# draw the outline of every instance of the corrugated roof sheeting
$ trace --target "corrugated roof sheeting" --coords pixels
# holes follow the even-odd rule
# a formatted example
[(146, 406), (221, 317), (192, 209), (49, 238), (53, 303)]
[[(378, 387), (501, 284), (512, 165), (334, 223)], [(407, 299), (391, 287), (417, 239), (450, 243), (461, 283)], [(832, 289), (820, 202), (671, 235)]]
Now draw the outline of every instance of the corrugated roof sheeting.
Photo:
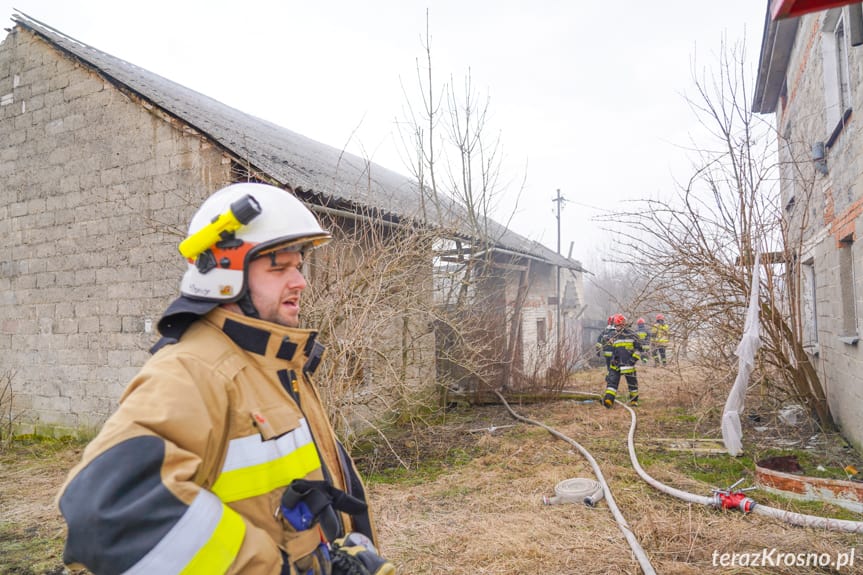
[[(415, 180), (354, 155), (319, 142), (268, 121), (240, 111), (205, 95), (78, 41), (20, 12), (11, 16), (17, 24), (41, 36), (113, 81), (122, 85), (204, 134), (233, 154), (284, 185), (320, 198), (323, 205), (364, 207), (395, 220), (414, 219), (445, 228), (457, 230), (466, 237), (470, 235), (463, 209), (451, 200), (441, 218), (431, 210), (424, 216), (420, 212), (421, 202), (419, 186)], [(504, 248), (557, 265), (581, 270), (580, 264), (505, 228), (494, 221), (489, 221), (490, 234)]]

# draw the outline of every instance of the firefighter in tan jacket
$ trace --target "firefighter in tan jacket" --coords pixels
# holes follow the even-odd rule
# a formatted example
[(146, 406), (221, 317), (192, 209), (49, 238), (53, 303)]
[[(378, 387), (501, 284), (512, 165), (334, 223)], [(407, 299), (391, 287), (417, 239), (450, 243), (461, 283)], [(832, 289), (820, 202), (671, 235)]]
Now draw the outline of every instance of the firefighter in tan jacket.
[(69, 528), (63, 559), (71, 568), (85, 567), (94, 573), (315, 575), (366, 572), (376, 575), (395, 574), (394, 565), (377, 554), (373, 522), (366, 506), (364, 486), (347, 452), (337, 440), (311, 379), (324, 351), (314, 331), (298, 329), (299, 300), (306, 283), (300, 270), (305, 252), (330, 240), (311, 212), (287, 191), (263, 184), (233, 184), (208, 197), (191, 221), (188, 238), (180, 247), (190, 263), (181, 283), (181, 296), (170, 305), (158, 324), (162, 337), (151, 358), (127, 387), (116, 410), (87, 448), (58, 495), (59, 506)]

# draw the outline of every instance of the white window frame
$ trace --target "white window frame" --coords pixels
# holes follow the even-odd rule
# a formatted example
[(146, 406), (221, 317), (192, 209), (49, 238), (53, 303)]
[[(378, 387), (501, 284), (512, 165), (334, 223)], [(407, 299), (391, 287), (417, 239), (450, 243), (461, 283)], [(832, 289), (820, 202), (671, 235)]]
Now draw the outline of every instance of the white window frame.
[(840, 7), (827, 11), (822, 29), (822, 46), (826, 131), (828, 135), (832, 134), (841, 121), (845, 113), (851, 106), (851, 94), (848, 33), (847, 18), (845, 9)]
[(853, 236), (849, 236), (840, 240), (839, 253), (839, 281), (842, 315), (841, 322), (840, 340), (848, 344), (856, 344), (859, 339), (857, 314), (855, 273), (853, 248), (854, 244)]
[(804, 348), (810, 353), (818, 355), (819, 350), (819, 346), (817, 312), (817, 298), (815, 268), (814, 261), (811, 259), (803, 263), (801, 270), (802, 274), (801, 281), (801, 300), (800, 305), (802, 317), (803, 335), (803, 342)]

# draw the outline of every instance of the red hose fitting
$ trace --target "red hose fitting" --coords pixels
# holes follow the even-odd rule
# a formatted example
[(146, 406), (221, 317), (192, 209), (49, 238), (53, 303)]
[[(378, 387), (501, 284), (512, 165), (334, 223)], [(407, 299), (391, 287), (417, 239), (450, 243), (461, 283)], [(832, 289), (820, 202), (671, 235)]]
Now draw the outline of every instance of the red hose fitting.
[(714, 501), (713, 505), (718, 508), (729, 509), (733, 510), (736, 509), (744, 513), (748, 513), (752, 511), (756, 505), (755, 501), (750, 498), (741, 492), (716, 491), (714, 495)]

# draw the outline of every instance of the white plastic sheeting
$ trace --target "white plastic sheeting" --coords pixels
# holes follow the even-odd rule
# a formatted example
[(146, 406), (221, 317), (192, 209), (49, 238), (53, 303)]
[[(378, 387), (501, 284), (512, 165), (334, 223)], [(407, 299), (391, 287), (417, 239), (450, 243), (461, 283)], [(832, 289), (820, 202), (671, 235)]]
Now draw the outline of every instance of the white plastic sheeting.
[(723, 413), (721, 427), (724, 444), (730, 455), (737, 456), (742, 452), (742, 430), (740, 420), (740, 415), (744, 406), (744, 400), (750, 375), (754, 367), (754, 358), (761, 345), (760, 332), (759, 309), (760, 254), (756, 253), (752, 275), (749, 303), (742, 337), (735, 352), (739, 360), (738, 374), (727, 399)]

